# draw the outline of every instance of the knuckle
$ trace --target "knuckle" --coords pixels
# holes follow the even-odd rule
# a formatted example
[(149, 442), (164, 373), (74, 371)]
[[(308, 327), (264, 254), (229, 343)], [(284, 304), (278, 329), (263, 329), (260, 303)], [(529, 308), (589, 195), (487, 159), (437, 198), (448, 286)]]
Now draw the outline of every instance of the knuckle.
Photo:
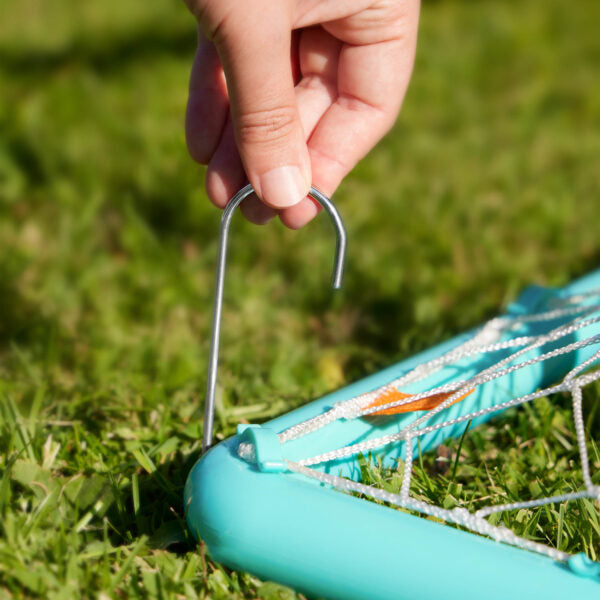
[(201, 26), (204, 34), (209, 41), (216, 42), (226, 37), (235, 13), (229, 3), (222, 0), (184, 0), (190, 10), (194, 15)]
[(297, 121), (297, 117), (295, 108), (291, 106), (280, 106), (249, 112), (239, 115), (237, 122), (237, 131), (239, 138), (242, 143), (254, 144), (265, 144), (269, 145), (287, 139), (295, 130)]

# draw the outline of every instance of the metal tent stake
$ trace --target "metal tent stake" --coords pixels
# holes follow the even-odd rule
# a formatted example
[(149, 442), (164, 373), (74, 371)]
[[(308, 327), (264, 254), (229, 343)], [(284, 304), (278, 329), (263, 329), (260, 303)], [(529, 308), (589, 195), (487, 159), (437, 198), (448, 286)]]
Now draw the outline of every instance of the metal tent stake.
[[(215, 292), (209, 360), (202, 447), (203, 453), (211, 447), (213, 438), (215, 400), (217, 377), (220, 330), (222, 312), (223, 290), (229, 228), (233, 214), (242, 201), (255, 191), (249, 183), (234, 195), (226, 206), (221, 219)], [(321, 204), (328, 213), (334, 225), (336, 232), (336, 246), (332, 285), (334, 289), (340, 288), (343, 275), (347, 239), (343, 223), (337, 210), (332, 201), (312, 186), (308, 195)]]

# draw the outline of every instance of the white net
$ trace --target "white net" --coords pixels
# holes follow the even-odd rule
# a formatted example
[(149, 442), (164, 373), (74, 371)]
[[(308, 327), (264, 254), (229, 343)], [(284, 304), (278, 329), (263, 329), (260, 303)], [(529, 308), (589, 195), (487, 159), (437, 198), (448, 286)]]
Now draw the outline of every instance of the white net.
[[(384, 386), (336, 404), (329, 410), (279, 433), (280, 444), (306, 436), (335, 422), (363, 418), (386, 410), (388, 414), (419, 402), (437, 399), (429, 409), (421, 411), (394, 433), (361, 441), (287, 463), (288, 469), (347, 492), (356, 493), (451, 523), (502, 542), (540, 553), (560, 561), (568, 561), (570, 555), (551, 546), (519, 536), (504, 526), (491, 524), (488, 517), (494, 513), (531, 508), (583, 498), (590, 498), (600, 502), (600, 486), (594, 484), (589, 462), (582, 407), (582, 388), (600, 378), (600, 369), (592, 369), (600, 359), (600, 289), (581, 294), (551, 298), (536, 312), (492, 319), (464, 343), (439, 357), (423, 363)], [(463, 507), (446, 508), (423, 501), (410, 492), (415, 441), (427, 434), (558, 393), (571, 394), (572, 415), (581, 465), (583, 484), (578, 491), (509, 503), (486, 506), (472, 512)], [(325, 463), (384, 449), (394, 444), (404, 444), (404, 464), (400, 493), (395, 493), (313, 468)], [(538, 365), (554, 365), (557, 358), (571, 357), (567, 373), (557, 373), (554, 381), (564, 375), (561, 381), (523, 395), (519, 395), (458, 414), (454, 410), (453, 417), (432, 422), (432, 418), (454, 405), (473, 406), (462, 402), (468, 395), (493, 381), (515, 374), (524, 373)], [(473, 364), (483, 366), (470, 376), (453, 380), (424, 391), (411, 394), (398, 394), (400, 388), (424, 382), (435, 373), (471, 358), (479, 360), (484, 356), (486, 361), (473, 360)], [(255, 461), (255, 449), (250, 443), (240, 443), (238, 453), (245, 460)]]

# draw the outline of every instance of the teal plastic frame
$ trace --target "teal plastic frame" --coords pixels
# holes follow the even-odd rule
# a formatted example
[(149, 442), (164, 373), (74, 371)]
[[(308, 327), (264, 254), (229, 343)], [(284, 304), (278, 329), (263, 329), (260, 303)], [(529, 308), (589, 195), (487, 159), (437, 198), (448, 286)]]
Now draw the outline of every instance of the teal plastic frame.
[[(274, 459), (274, 468), (261, 470), (238, 457), (239, 434), (213, 447), (193, 467), (186, 483), (184, 500), (188, 525), (195, 538), (204, 540), (213, 559), (233, 568), (288, 585), (308, 596), (345, 599), (456, 600), (484, 597), (488, 600), (526, 599), (563, 600), (566, 596), (583, 600), (600, 598), (600, 574), (597, 563), (588, 564), (580, 555), (566, 566), (543, 556), (339, 492), (318, 482), (283, 470)], [(277, 448), (272, 447), (273, 434), (326, 411), (335, 403), (382, 386), (425, 361), (439, 356), (468, 339), (470, 333), (457, 337), (262, 425), (266, 453), (294, 460), (398, 430), (416, 416), (409, 414), (396, 419), (360, 420), (336, 423)], [(596, 348), (588, 347), (551, 361), (537, 364), (479, 387), (473, 394), (432, 419), (444, 420), (486, 406), (533, 391), (560, 379), (567, 371), (589, 357)], [(507, 311), (512, 314), (530, 312), (551, 297), (584, 292), (600, 288), (599, 270), (559, 290), (531, 287)], [(465, 375), (484, 366), (475, 356), (470, 363), (445, 368), (427, 380), (427, 387)], [(322, 465), (320, 470), (360, 481), (360, 469), (355, 457)], [(421, 436), (421, 450), (430, 450), (448, 438), (462, 434), (464, 423)], [(403, 443), (381, 451), (382, 460), (390, 464), (402, 456)], [(591, 336), (600, 329), (598, 324), (579, 330), (569, 341)], [(476, 418), (473, 426), (491, 417)], [(532, 334), (539, 324), (529, 327)], [(248, 437), (247, 429), (240, 435)]]

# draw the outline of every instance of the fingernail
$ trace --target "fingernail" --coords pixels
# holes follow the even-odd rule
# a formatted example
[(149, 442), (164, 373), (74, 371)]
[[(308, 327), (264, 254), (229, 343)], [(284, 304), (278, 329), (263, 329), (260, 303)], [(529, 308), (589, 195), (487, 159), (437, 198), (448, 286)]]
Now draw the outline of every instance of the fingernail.
[(307, 195), (309, 187), (306, 183), (298, 167), (294, 166), (282, 166), (269, 171), (264, 174), (260, 177), (260, 190), (257, 190), (263, 202), (272, 207), (277, 209), (290, 207), (295, 205), (299, 202)]

